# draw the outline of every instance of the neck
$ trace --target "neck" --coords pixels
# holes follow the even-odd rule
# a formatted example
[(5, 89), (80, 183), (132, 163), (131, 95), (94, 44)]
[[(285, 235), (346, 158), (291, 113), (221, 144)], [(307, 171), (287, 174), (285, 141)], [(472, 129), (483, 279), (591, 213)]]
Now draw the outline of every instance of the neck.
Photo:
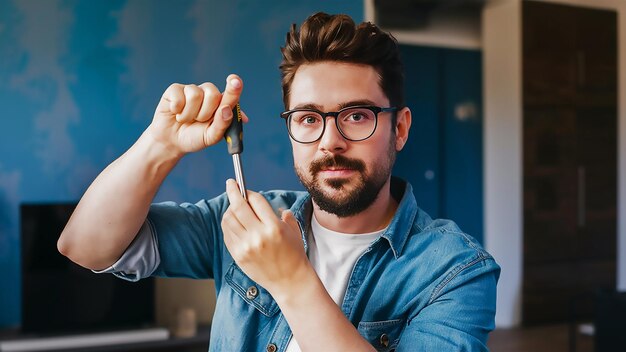
[(366, 209), (359, 213), (349, 217), (339, 217), (335, 215), (321, 210), (313, 200), (314, 211), (314, 215), (320, 224), (327, 229), (338, 232), (354, 234), (369, 233), (383, 229), (389, 225), (398, 206), (398, 204), (391, 194), (390, 189), (390, 180), (389, 178), (380, 191), (375, 201)]

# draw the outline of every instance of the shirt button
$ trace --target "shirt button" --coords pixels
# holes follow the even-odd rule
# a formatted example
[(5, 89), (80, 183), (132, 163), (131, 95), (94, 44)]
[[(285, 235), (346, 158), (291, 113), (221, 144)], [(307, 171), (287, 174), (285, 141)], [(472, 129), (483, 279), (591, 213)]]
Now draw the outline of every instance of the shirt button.
[(384, 347), (388, 347), (389, 343), (389, 338), (387, 334), (384, 333), (380, 336), (379, 340), (382, 346)]
[(251, 300), (255, 298), (258, 294), (258, 289), (254, 286), (252, 286), (248, 288), (246, 293), (246, 297)]
[(268, 344), (266, 350), (268, 352), (276, 352), (277, 348), (277, 346), (275, 344), (271, 343), (272, 344)]

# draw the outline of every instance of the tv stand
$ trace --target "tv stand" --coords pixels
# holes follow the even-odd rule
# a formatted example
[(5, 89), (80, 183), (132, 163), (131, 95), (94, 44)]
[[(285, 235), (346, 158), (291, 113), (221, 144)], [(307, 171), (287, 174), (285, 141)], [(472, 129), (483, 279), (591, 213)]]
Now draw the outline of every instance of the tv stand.
[[(0, 334), (0, 352), (11, 351), (45, 351), (86, 352), (103, 352), (116, 351), (120, 352), (131, 351), (145, 351), (166, 352), (171, 351), (204, 352), (208, 351), (208, 344), (210, 336), (210, 326), (204, 325), (198, 327), (197, 335), (187, 338), (179, 338), (168, 335), (166, 330), (152, 329), (128, 331), (88, 335), (62, 336), (56, 336), (43, 338), (29, 337), (13, 333), (6, 336)], [(78, 345), (77, 339), (82, 338), (87, 342), (83, 345)], [(63, 347), (59, 344), (64, 340), (71, 341)], [(84, 337), (92, 337), (91, 343)], [(48, 345), (46, 350), (40, 348), (44, 345)], [(134, 335), (135, 340), (131, 339)], [(103, 339), (106, 343), (102, 344)]]

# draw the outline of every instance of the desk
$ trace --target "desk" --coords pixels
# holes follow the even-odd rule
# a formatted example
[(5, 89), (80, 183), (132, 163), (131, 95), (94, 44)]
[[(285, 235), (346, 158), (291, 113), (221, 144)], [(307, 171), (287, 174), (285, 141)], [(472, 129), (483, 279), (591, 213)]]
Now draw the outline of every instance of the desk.
[[(87, 347), (64, 349), (61, 351), (70, 352), (123, 352), (140, 351), (163, 352), (175, 351), (190, 352), (207, 352), (210, 335), (210, 325), (200, 325), (195, 336), (187, 338), (178, 338), (172, 336), (165, 340), (118, 344), (107, 346)], [(0, 340), (24, 339), (28, 337), (15, 332), (5, 332), (0, 335)], [(53, 350), (58, 352), (59, 350)]]

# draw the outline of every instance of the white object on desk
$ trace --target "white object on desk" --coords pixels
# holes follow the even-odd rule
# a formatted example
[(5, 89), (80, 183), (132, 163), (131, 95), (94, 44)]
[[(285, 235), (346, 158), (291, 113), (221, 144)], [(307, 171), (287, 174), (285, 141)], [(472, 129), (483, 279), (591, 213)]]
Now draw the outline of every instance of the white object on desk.
[(165, 340), (169, 338), (169, 331), (164, 328), (150, 328), (145, 329), (89, 334), (34, 338), (0, 341), (0, 351), (7, 352), (45, 351), (62, 349), (116, 345), (121, 344), (134, 343)]

